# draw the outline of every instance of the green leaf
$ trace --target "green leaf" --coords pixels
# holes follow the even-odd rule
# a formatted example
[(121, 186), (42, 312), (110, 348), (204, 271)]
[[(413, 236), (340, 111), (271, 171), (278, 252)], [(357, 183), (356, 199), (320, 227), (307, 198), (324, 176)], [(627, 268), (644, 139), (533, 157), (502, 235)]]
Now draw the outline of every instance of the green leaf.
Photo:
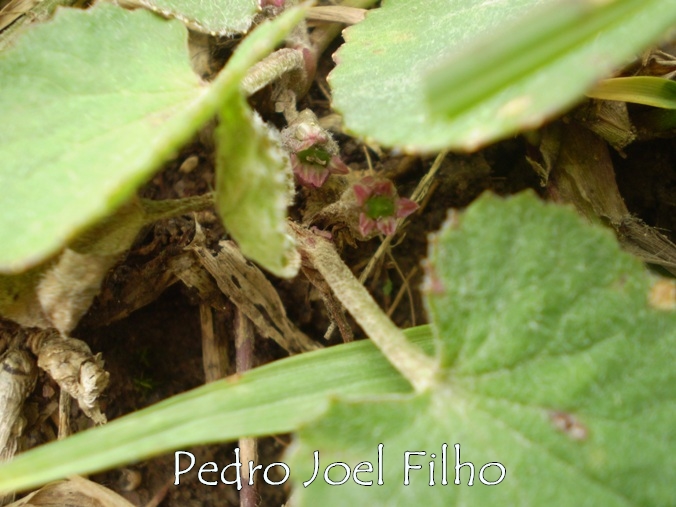
[(85, 228), (128, 200), (156, 169), (176, 152), (217, 110), (221, 97), (240, 86), (242, 72), (269, 53), (302, 16), (302, 10), (289, 10), (272, 23), (266, 23), (247, 37), (226, 67), (209, 88), (196, 77), (188, 65), (185, 28), (177, 21), (166, 21), (144, 10), (131, 12), (101, 2), (90, 10), (60, 10), (51, 22), (34, 28), (18, 39), (12, 49), (0, 54), (0, 73), (3, 77), (0, 99), (3, 120), (0, 124), (0, 153), (3, 163), (0, 173), (0, 206), (4, 211), (0, 218), (0, 272), (17, 272), (45, 260)]
[[(229, 378), (200, 387), (99, 427), (41, 447), (15, 457), (11, 463), (0, 465), (0, 492), (30, 488), (46, 482), (75, 474), (89, 473), (193, 445), (233, 440), (241, 436), (259, 436), (294, 431), (302, 423), (316, 417), (326, 409), (328, 400), (337, 395), (354, 396), (412, 392), (410, 384), (398, 374), (372, 342), (365, 340), (292, 357), (255, 369), (235, 379)], [(410, 340), (429, 351), (431, 343), (429, 327), (422, 326), (405, 331)]]
[[(672, 504), (676, 459), (672, 450), (676, 444), (676, 313), (652, 308), (647, 301), (651, 281), (640, 263), (620, 250), (609, 232), (585, 224), (571, 210), (543, 204), (529, 193), (504, 201), (492, 196), (483, 197), (460, 216), (454, 215), (432, 242), (429, 261), (427, 302), (445, 373), (428, 393), (334, 404), (326, 417), (302, 430), (290, 460), (299, 505), (456, 505), (659, 506)], [(377, 462), (377, 445), (383, 443), (383, 486), (361, 487), (351, 479), (341, 487), (328, 486), (322, 475), (331, 462), (342, 461), (352, 468), (361, 461)], [(490, 487), (481, 481), (479, 472), (486, 463), (501, 463), (506, 474), (499, 484)], [(456, 486), (456, 443), (460, 446), (459, 463), (474, 463), (474, 485), (468, 488), (469, 466), (461, 468)], [(411, 455), (409, 463), (423, 468), (410, 470), (410, 486), (404, 486), (406, 451), (426, 452), (426, 456)], [(320, 476), (306, 489), (302, 485), (312, 474), (313, 452), (319, 450)], [(498, 481), (501, 472), (497, 464), (485, 468), (483, 481)], [(447, 487), (442, 485), (442, 444), (446, 444)], [(329, 478), (335, 481), (344, 477), (342, 468), (335, 467)], [(429, 486), (429, 461), (435, 462), (434, 486)], [(376, 471), (357, 476), (362, 481), (379, 479)]]
[(591, 91), (587, 92), (588, 97), (606, 100), (623, 101), (669, 109), (676, 109), (676, 83), (668, 79), (650, 76), (633, 76), (635, 77), (616, 78), (604, 80), (597, 84)]
[(251, 25), (254, 17), (260, 10), (259, 4), (257, 0), (133, 0), (136, 3), (166, 16), (178, 19), (191, 28), (199, 31), (221, 36), (247, 32)]
[(238, 90), (224, 102), (220, 112), (220, 124), (216, 131), (217, 147), (216, 170), (216, 200), (219, 214), (228, 231), (237, 242), (243, 254), (279, 277), (291, 278), (297, 274), (300, 266), (300, 255), (289, 232), (286, 220), (287, 209), (293, 198), (294, 187), (289, 158), (280, 145), (279, 135), (274, 136), (272, 129), (264, 124), (260, 117), (252, 112)]
[(476, 2), (469, 0), (431, 0), (420, 5), (402, 0), (387, 0), (381, 9), (369, 12), (365, 20), (345, 31), (346, 42), (336, 55), (337, 66), (330, 76), (334, 107), (342, 113), (348, 130), (371, 141), (412, 151), (432, 151), (444, 148), (469, 149), (538, 125), (572, 105), (600, 78), (606, 76), (660, 36), (676, 21), (676, 6), (656, 0), (637, 0), (558, 2), (544, 0), (500, 0), (489, 2)]

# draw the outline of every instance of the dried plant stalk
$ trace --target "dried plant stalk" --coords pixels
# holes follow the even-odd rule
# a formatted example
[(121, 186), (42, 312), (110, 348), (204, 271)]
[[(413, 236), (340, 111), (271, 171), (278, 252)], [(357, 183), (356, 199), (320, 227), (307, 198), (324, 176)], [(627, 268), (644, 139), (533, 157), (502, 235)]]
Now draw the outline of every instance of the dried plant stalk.
[(105, 415), (101, 412), (98, 402), (98, 398), (109, 382), (109, 373), (103, 369), (103, 361), (100, 354), (93, 355), (88, 345), (82, 341), (74, 338), (64, 337), (54, 330), (45, 330), (28, 337), (28, 345), (38, 358), (38, 366), (45, 371), (56, 381), (60, 388), (76, 399), (82, 411), (97, 424), (103, 424), (107, 421)]
[(203, 234), (198, 226), (195, 239), (190, 247), (195, 253), (199, 261), (215, 280), (220, 289), (256, 326), (262, 335), (275, 341), (286, 350), (292, 353), (317, 349), (319, 346), (300, 330), (289, 320), (279, 295), (260, 269), (245, 259), (233, 241), (223, 241), (219, 243), (220, 250), (215, 256), (202, 244)]
[(65, 481), (60, 481), (49, 484), (7, 507), (52, 507), (56, 506), (79, 507), (133, 507), (133, 505), (116, 493), (105, 487), (81, 477), (75, 476)]
[(556, 147), (557, 153), (542, 154), (551, 164), (551, 173), (547, 188), (549, 194), (554, 200), (573, 203), (579, 212), (591, 221), (601, 220), (613, 227), (623, 248), (644, 261), (662, 266), (672, 273), (676, 274), (676, 245), (654, 228), (647, 225), (637, 218), (631, 215), (624, 202), (616, 182), (614, 168), (606, 143), (594, 134), (580, 126), (574, 124), (564, 125), (559, 131), (552, 128), (544, 130), (543, 136), (560, 136), (560, 143), (547, 143), (552, 148)]
[[(37, 376), (35, 361), (29, 352), (10, 347), (5, 353), (0, 356), (0, 462), (9, 461), (17, 451), (19, 439), (25, 423), (21, 414), (24, 402), (34, 388)], [(14, 500), (14, 494), (0, 495), (0, 505), (5, 505)]]
[(20, 421), (20, 416), (24, 401), (34, 388), (37, 376), (35, 361), (28, 351), (10, 348), (0, 358), (0, 461), (5, 460), (13, 455), (16, 449), (16, 439), (20, 434), (22, 429)]

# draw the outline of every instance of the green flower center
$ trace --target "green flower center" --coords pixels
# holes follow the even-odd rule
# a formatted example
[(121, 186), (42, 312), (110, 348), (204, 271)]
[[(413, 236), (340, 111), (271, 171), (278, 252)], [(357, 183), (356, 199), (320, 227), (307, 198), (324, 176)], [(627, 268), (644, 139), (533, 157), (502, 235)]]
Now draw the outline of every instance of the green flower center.
[(393, 198), (386, 196), (371, 196), (366, 202), (366, 209), (365, 211), (367, 216), (372, 219), (377, 219), (383, 217), (393, 216), (395, 212), (395, 204)]
[(302, 163), (307, 164), (319, 165), (324, 167), (330, 162), (331, 156), (328, 152), (318, 147), (312, 146), (312, 147), (298, 152), (297, 156)]

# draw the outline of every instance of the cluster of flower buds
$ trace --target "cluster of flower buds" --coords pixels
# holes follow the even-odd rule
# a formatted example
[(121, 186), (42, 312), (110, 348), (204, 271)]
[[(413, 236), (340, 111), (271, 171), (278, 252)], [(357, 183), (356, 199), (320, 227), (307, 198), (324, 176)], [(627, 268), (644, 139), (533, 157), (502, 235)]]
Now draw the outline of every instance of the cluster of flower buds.
[(359, 230), (364, 237), (368, 236), (376, 229), (386, 235), (394, 234), (397, 224), (397, 219), (406, 217), (418, 209), (418, 204), (407, 198), (399, 197), (396, 189), (391, 180), (368, 176), (352, 186), (360, 212), (359, 217)]
[[(349, 174), (349, 168), (340, 160), (338, 145), (327, 130), (321, 127), (315, 114), (310, 109), (304, 109), (281, 133), (282, 143), (289, 154), (295, 176), (301, 185), (317, 188), (321, 187), (331, 174)], [(356, 206), (358, 215), (358, 230), (366, 239), (377, 231), (385, 235), (391, 235), (395, 232), (398, 219), (408, 216), (418, 209), (418, 204), (409, 199), (400, 197), (392, 181), (383, 177), (367, 176), (353, 184), (351, 188), (354, 198), (349, 197), (350, 207)]]
[(330, 174), (349, 174), (349, 169), (342, 161), (338, 155), (339, 149), (337, 144), (328, 131), (320, 126), (316, 116), (310, 109), (304, 109), (282, 132), (282, 141), (290, 157), (294, 173), (301, 184), (314, 187), (321, 187), (325, 182)]

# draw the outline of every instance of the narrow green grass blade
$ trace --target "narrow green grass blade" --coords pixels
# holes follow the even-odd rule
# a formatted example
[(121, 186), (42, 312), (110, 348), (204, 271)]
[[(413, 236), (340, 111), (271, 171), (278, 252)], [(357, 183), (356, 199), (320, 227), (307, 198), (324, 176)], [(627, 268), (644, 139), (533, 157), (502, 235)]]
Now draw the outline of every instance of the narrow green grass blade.
[(676, 20), (676, 4), (650, 0), (618, 0), (611, 2), (584, 1), (549, 2), (510, 26), (483, 37), (461, 49), (443, 66), (429, 76), (427, 86), (429, 108), (450, 122), (467, 123), (463, 142), (469, 149), (527, 128), (535, 127), (574, 104), (598, 79), (608, 75), (632, 58), (647, 45), (659, 38)]
[(601, 81), (596, 87), (586, 94), (589, 97), (599, 99), (629, 102), (663, 108), (668, 109), (676, 109), (676, 82), (662, 78), (650, 76), (637, 76), (633, 77), (615, 78)]
[[(520, 19), (515, 24), (469, 46), (441, 69), (430, 76), (429, 93), (431, 103), (449, 117), (456, 116), (480, 103), (501, 89), (507, 88), (524, 77), (541, 72), (554, 61), (587, 44), (603, 30), (607, 30), (636, 11), (636, 1), (620, 0), (601, 7), (596, 2), (553, 2)], [(479, 65), (485, 69), (490, 69), (489, 78), (477, 80), (477, 72)], [(475, 57), (471, 59), (465, 56), (475, 52)]]
[[(79, 433), (63, 441), (51, 443), (16, 457), (13, 461), (0, 467), (0, 491), (22, 490), (74, 474), (89, 473), (193, 445), (233, 440), (241, 436), (259, 436), (292, 431), (323, 413), (330, 399), (336, 397), (364, 397), (378, 394), (411, 393), (411, 388), (369, 340), (365, 340), (288, 358), (251, 371), (236, 379), (228, 378), (171, 398), (148, 408), (111, 422), (105, 426)], [(432, 348), (431, 331), (427, 325), (407, 330), (406, 335), (429, 352)]]

